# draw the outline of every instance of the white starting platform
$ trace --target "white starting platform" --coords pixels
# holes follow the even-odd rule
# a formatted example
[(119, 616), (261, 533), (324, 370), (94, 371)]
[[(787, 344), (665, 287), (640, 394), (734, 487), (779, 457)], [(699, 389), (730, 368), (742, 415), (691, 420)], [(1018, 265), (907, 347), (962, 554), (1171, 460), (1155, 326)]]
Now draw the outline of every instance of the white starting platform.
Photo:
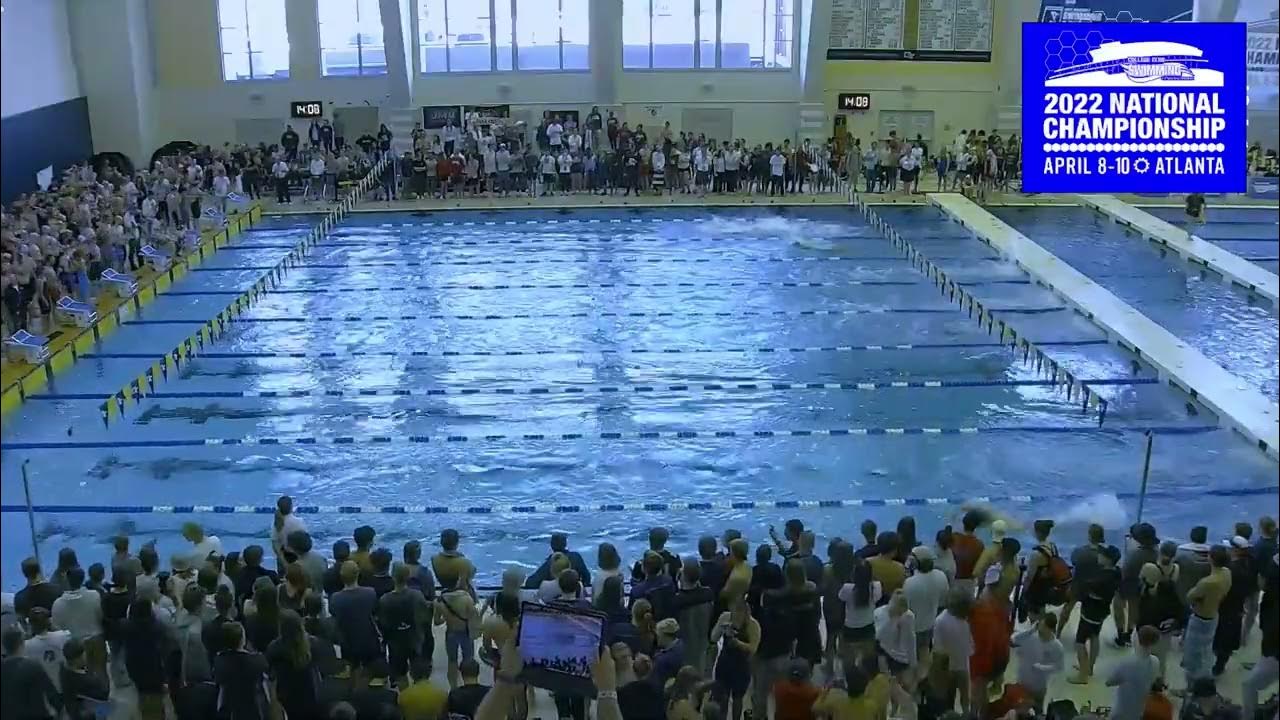
[(69, 325), (73, 324), (78, 327), (84, 328), (92, 326), (98, 320), (98, 314), (94, 305), (90, 303), (77, 301), (67, 296), (59, 299), (54, 309), (55, 318), (62, 324)]
[(151, 245), (145, 245), (140, 248), (139, 254), (155, 271), (160, 272), (167, 270), (171, 262), (170, 256), (161, 252)]
[(103, 271), (100, 279), (104, 287), (117, 297), (122, 298), (132, 297), (138, 290), (138, 284), (133, 276), (119, 272), (111, 268)]
[(929, 193), (927, 199), (1067, 302), (1088, 316), (1108, 333), (1110, 339), (1135, 352), (1157, 369), (1163, 379), (1196, 395), (1197, 399), (1219, 415), (1223, 422), (1243, 435), (1274, 459), (1280, 446), (1280, 408), (1243, 380), (1230, 373), (1156, 323), (1074, 268), (963, 196), (952, 193)]
[(34, 335), (24, 330), (19, 330), (10, 337), (4, 340), (3, 345), (7, 357), (12, 360), (17, 360), (31, 364), (39, 364), (49, 359), (48, 337)]
[(1280, 305), (1280, 277), (1237, 255), (1110, 195), (1078, 195), (1085, 205), (1172, 251), (1188, 262), (1208, 268), (1233, 284), (1267, 298), (1274, 305)]

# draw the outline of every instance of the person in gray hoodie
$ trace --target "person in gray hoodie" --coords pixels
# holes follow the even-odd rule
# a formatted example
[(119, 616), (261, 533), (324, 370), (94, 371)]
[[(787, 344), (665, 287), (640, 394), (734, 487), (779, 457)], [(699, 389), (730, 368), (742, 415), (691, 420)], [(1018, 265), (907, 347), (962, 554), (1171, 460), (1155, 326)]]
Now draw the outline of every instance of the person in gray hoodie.
[(103, 616), (101, 595), (96, 591), (84, 587), (85, 573), (81, 567), (71, 567), (65, 574), (68, 589), (52, 605), (52, 619), (56, 627), (70, 631), (72, 637), (82, 642), (85, 650), (86, 661), (94, 671), (105, 675), (107, 655), (103, 631)]
[(1179, 545), (1174, 561), (1179, 567), (1177, 586), (1177, 591), (1185, 607), (1188, 592), (1202, 579), (1210, 573), (1209, 552), (1211, 548), (1207, 543), (1208, 531), (1206, 526), (1197, 526), (1190, 529), (1190, 542)]

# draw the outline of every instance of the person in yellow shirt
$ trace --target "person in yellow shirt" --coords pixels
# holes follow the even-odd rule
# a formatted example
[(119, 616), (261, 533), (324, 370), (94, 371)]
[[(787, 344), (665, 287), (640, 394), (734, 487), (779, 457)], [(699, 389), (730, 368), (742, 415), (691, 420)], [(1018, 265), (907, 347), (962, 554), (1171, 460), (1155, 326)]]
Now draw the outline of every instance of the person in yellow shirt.
[(906, 570), (904, 565), (896, 559), (899, 540), (898, 535), (894, 532), (885, 532), (880, 534), (877, 540), (878, 555), (869, 559), (869, 563), (872, 569), (873, 579), (881, 584), (882, 592), (882, 605), (897, 590), (903, 586), (906, 578)]
[(728, 567), (728, 575), (721, 593), (721, 602), (726, 606), (731, 605), (735, 599), (745, 597), (750, 586), (752, 577), (752, 569), (748, 563), (749, 546), (746, 540), (739, 538), (733, 540), (728, 544), (729, 554), (727, 561)]
[(1187, 601), (1191, 611), (1183, 636), (1183, 655), (1181, 663), (1189, 682), (1196, 679), (1212, 677), (1212, 644), (1219, 618), (1219, 606), (1231, 588), (1230, 555), (1225, 547), (1218, 545), (1209, 550), (1210, 573), (1195, 584), (1187, 594)]
[(414, 682), (399, 693), (398, 704), (404, 720), (440, 720), (444, 717), (448, 698), (448, 691), (430, 681), (431, 668), (430, 659), (418, 657), (411, 663), (411, 672)]
[(861, 665), (851, 664), (845, 668), (845, 689), (831, 688), (824, 691), (813, 705), (813, 716), (820, 718), (829, 718), (833, 720), (879, 720), (887, 715), (890, 696), (890, 680), (888, 676), (879, 672), (877, 658), (871, 657)]

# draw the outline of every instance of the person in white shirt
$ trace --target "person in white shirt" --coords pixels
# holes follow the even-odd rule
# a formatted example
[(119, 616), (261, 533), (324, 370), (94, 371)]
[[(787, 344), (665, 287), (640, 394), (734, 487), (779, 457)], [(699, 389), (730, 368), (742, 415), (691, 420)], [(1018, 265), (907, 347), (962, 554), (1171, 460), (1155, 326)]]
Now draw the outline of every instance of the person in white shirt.
[(693, 152), (693, 161), (696, 174), (695, 179), (695, 184), (700, 195), (705, 195), (707, 191), (707, 187), (710, 181), (710, 164), (707, 151), (704, 146), (698, 145)]
[(970, 711), (970, 689), (969, 660), (975, 649), (968, 619), (973, 603), (973, 596), (962, 589), (956, 589), (949, 594), (946, 609), (936, 619), (933, 627), (932, 650), (936, 665), (944, 667), (945, 671), (937, 687), (931, 688), (946, 707), (954, 707), (955, 696), (959, 694), (961, 711), (967, 716)]
[(213, 191), (218, 204), (220, 214), (225, 217), (227, 208), (228, 197), (231, 189), (231, 182), (225, 171), (219, 170), (212, 182)]
[(66, 572), (67, 591), (53, 602), (51, 617), (54, 626), (66, 631), (85, 645), (87, 663), (98, 672), (105, 672), (107, 656), (102, 624), (103, 616), (100, 593), (84, 587), (85, 571), (79, 567), (72, 567)]
[(483, 181), (487, 195), (492, 195), (495, 189), (497, 169), (496, 168), (496, 154), (494, 150), (491, 146), (484, 146), (481, 151)]
[(506, 144), (504, 143), (498, 146), (498, 150), (495, 154), (495, 163), (497, 178), (496, 183), (498, 192), (503, 196), (506, 196), (510, 190), (510, 175), (512, 158)]
[(185, 554), (190, 560), (191, 565), (195, 568), (203, 567), (209, 555), (215, 552), (222, 555), (222, 547), (218, 536), (206, 536), (200, 524), (193, 522), (185, 522), (182, 527), (182, 536), (193, 545)]
[(556, 158), (548, 151), (543, 154), (540, 161), (540, 170), (542, 178), (542, 195), (545, 196), (552, 194), (556, 183)]
[(1014, 656), (1017, 660), (1017, 682), (1027, 690), (1033, 699), (1038, 713), (1043, 713), (1048, 685), (1054, 676), (1062, 671), (1065, 665), (1064, 651), (1056, 632), (1057, 618), (1053, 612), (1045, 612), (1039, 622), (1014, 635), (1011, 642)]
[(928, 667), (934, 626), (939, 610), (949, 591), (949, 582), (944, 572), (935, 567), (936, 556), (932, 548), (922, 545), (914, 548), (912, 552), (916, 565), (915, 573), (906, 579), (903, 589), (909, 608), (915, 616), (915, 628), (917, 639), (917, 648), (921, 667)]
[(277, 200), (278, 204), (287, 204), (291, 203), (291, 198), (290, 189), (288, 183), (288, 176), (290, 172), (289, 165), (281, 155), (272, 166), (272, 174), (275, 180)]
[(876, 639), (878, 649), (887, 662), (889, 673), (892, 678), (890, 697), (897, 709), (897, 717), (913, 720), (918, 716), (914, 695), (915, 682), (914, 675), (918, 660), (914, 615), (908, 606), (906, 595), (901, 589), (893, 593), (888, 603), (875, 611)]
[(66, 630), (53, 630), (49, 611), (37, 605), (28, 614), (31, 636), (24, 642), (22, 655), (40, 662), (55, 688), (61, 693), (61, 670), (63, 658), (63, 647), (71, 637), (71, 633)]
[(324, 200), (326, 195), (323, 177), (326, 166), (323, 156), (319, 154), (315, 154), (310, 161), (309, 166), (309, 179), (304, 191), (304, 202), (311, 196), (314, 187), (319, 189), (319, 199)]
[(663, 152), (661, 146), (656, 145), (650, 157), (651, 165), (652, 178), (651, 182), (656, 194), (661, 195), (666, 185), (666, 157)]
[(456, 144), (460, 137), (460, 130), (449, 118), (441, 131), (441, 139), (443, 142), (445, 154), (452, 155), (455, 149)]
[(858, 657), (869, 657), (874, 653), (875, 637), (875, 610), (882, 596), (882, 586), (879, 581), (875, 581), (869, 563), (859, 562), (854, 566), (850, 584), (846, 583), (838, 590), (837, 598), (845, 604), (844, 624), (841, 630), (840, 649), (843, 663), (847, 666), (855, 665)]
[(549, 145), (553, 153), (558, 153), (562, 143), (563, 127), (559, 121), (558, 117), (555, 117), (547, 127), (546, 131)]
[(278, 572), (283, 575), (285, 568), (284, 551), (287, 546), (289, 534), (300, 531), (305, 532), (307, 528), (305, 522), (294, 513), (293, 501), (291, 496), (285, 495), (278, 498), (270, 534), (271, 545), (277, 561)]
[(559, 185), (562, 193), (567, 194), (571, 188), (571, 175), (573, 159), (568, 150), (562, 149), (558, 156), (557, 160), (559, 173)]
[(726, 168), (726, 158), (727, 150), (718, 150), (713, 152), (714, 158), (712, 163), (714, 176), (712, 188), (713, 192), (721, 192), (725, 190), (727, 177), (725, 172)]
[(900, 178), (903, 184), (903, 189), (906, 194), (913, 194), (915, 191), (915, 185), (918, 175), (919, 163), (916, 157), (912, 153), (908, 152), (903, 154), (899, 160), (900, 174)]
[(770, 168), (769, 195), (773, 196), (776, 190), (777, 194), (785, 196), (784, 180), (784, 175), (786, 163), (786, 159), (780, 149), (774, 149), (770, 157)]
[(575, 131), (567, 134), (565, 141), (571, 154), (575, 154), (579, 153), (582, 147), (582, 136)]

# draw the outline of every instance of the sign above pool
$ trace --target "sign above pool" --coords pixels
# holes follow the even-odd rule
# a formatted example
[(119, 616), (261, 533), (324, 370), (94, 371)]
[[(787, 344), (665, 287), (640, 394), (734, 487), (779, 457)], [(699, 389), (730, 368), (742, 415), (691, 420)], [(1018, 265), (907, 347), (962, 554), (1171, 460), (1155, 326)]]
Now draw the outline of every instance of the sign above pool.
[(1030, 192), (1243, 192), (1246, 188), (1245, 146), (1246, 116), (1246, 25), (1239, 23), (1028, 23), (1023, 25), (1023, 190)]

